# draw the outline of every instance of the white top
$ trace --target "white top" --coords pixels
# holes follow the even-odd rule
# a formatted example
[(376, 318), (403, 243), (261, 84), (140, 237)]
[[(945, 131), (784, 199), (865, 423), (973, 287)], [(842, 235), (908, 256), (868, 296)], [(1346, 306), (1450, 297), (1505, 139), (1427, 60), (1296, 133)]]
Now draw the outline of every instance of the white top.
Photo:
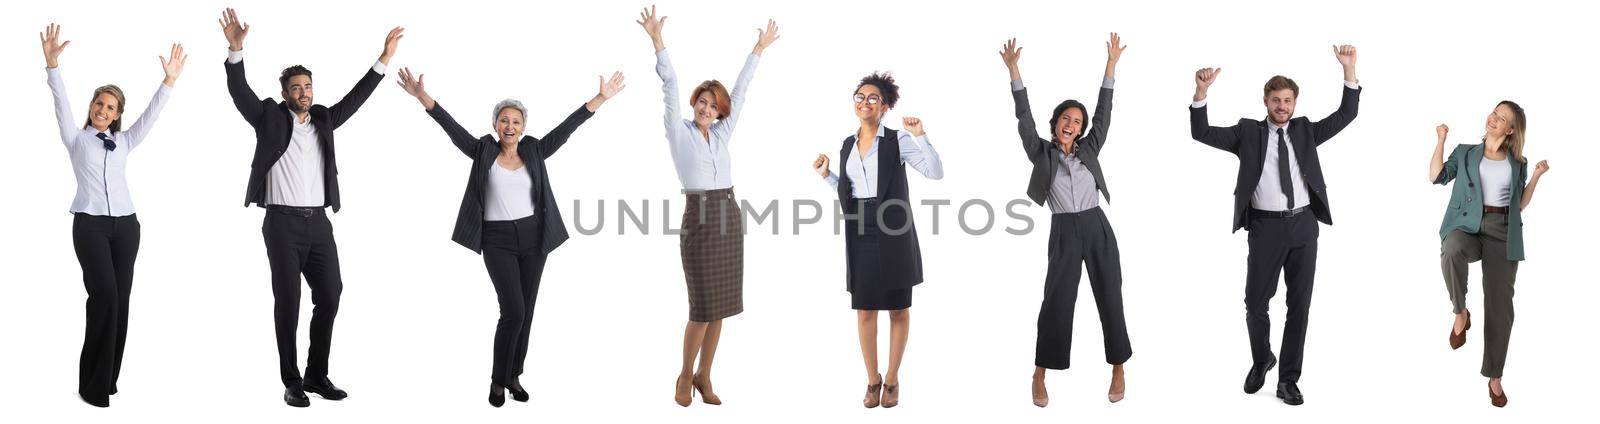
[(1485, 157), (1479, 164), (1479, 174), (1481, 179), (1483, 204), (1487, 206), (1504, 207), (1509, 206), (1511, 199), (1511, 189), (1512, 169), (1510, 159), (1494, 160)]
[(508, 170), (494, 162), (490, 168), (484, 208), (484, 220), (489, 221), (511, 221), (534, 215), (532, 193), (532, 180), (526, 169), (526, 165), (515, 170)]
[[(1307, 206), (1310, 202), (1310, 197), (1304, 182), (1303, 175), (1293, 144), (1289, 142), (1287, 126), (1281, 127), (1269, 121), (1268, 126), (1267, 146), (1264, 153), (1263, 168), (1260, 178), (1251, 199), (1251, 208), (1267, 211), (1287, 211)], [(1281, 129), (1284, 134), (1284, 139), (1289, 155), (1289, 174), (1295, 201), (1294, 205), (1287, 205), (1288, 200), (1284, 194), (1280, 184), (1278, 162), (1279, 157), (1277, 146), (1280, 141), (1278, 133)]]
[[(322, 207), (326, 205), (324, 167), (319, 137), (308, 113), (303, 121), (292, 111), (289, 118), (292, 129), (290, 143), (281, 157), (268, 171), (265, 198), (267, 204), (300, 207)], [(242, 51), (229, 50), (227, 63), (238, 63), (242, 61)], [(374, 63), (372, 70), (380, 74), (386, 72), (386, 66), (379, 61)]]
[[(885, 134), (885, 127), (880, 125), (876, 134), (877, 141), (872, 144), (864, 159), (859, 151), (859, 143), (853, 144), (848, 157), (840, 159), (845, 161), (845, 173), (852, 183), (852, 198), (870, 198), (877, 197), (879, 177), (879, 162), (876, 157), (881, 140)], [(899, 150), (901, 162), (910, 166), (929, 179), (940, 180), (943, 176), (942, 161), (925, 135), (920, 137), (913, 137), (909, 131), (898, 131)], [(838, 175), (831, 173), (826, 179), (828, 184), (836, 189), (838, 185)]]
[[(47, 67), (48, 83), (54, 99), (56, 116), (62, 141), (68, 150), (77, 184), (76, 194), (70, 208), (70, 212), (104, 216), (127, 216), (135, 213), (125, 174), (127, 157), (143, 140), (148, 134), (170, 96), (172, 88), (162, 83), (142, 114), (122, 131), (108, 134), (117, 145), (114, 151), (106, 150), (94, 127), (79, 127), (79, 122), (73, 116), (60, 69)], [(127, 117), (126, 105), (121, 105), (125, 122)]]
[(692, 120), (683, 118), (676, 75), (666, 50), (656, 52), (657, 61), (656, 70), (663, 82), (664, 101), (666, 106), (664, 120), (666, 135), (679, 180), (685, 190), (707, 190), (731, 188), (733, 184), (731, 177), (731, 159), (728, 149), (732, 134), (746, 97), (747, 89), (761, 56), (752, 53), (748, 56), (734, 86), (729, 94), (731, 108), (727, 116), (713, 123), (709, 129), (709, 140)]
[(303, 121), (293, 112), (289, 116), (292, 132), (289, 144), (280, 158), (268, 171), (265, 198), (267, 204), (301, 207), (321, 207), (326, 205), (323, 155), (315, 125), (311, 121), (308, 114)]

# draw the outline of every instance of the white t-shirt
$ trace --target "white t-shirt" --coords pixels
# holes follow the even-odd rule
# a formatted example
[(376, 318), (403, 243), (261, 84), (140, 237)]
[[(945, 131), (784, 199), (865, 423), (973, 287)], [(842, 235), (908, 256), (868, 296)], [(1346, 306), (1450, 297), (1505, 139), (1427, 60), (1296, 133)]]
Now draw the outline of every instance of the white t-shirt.
[(532, 193), (532, 180), (526, 169), (527, 164), (514, 170), (508, 170), (494, 162), (491, 166), (484, 208), (484, 220), (489, 221), (511, 221), (534, 215)]
[(1481, 180), (1483, 201), (1485, 206), (1507, 207), (1511, 200), (1511, 186), (1512, 170), (1510, 158), (1495, 161), (1486, 157), (1480, 162), (1479, 173)]

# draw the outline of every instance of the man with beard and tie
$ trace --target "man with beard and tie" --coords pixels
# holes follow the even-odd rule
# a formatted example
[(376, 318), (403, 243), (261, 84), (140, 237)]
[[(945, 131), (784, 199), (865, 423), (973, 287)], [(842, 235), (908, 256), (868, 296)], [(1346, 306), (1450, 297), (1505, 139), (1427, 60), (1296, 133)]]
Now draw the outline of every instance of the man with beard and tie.
[(1355, 75), (1356, 47), (1345, 45), (1332, 48), (1343, 69), (1344, 87), (1339, 108), (1319, 122), (1293, 116), (1299, 89), (1292, 79), (1276, 75), (1265, 84), (1263, 101), (1269, 115), (1265, 121), (1242, 119), (1230, 127), (1208, 126), (1206, 93), (1222, 69), (1208, 67), (1195, 72), (1196, 89), (1190, 109), (1192, 138), (1205, 144), (1234, 154), (1240, 162), (1234, 196), (1233, 231), (1244, 228), (1249, 231), (1245, 304), (1253, 364), (1244, 383), (1244, 392), (1253, 394), (1263, 386), (1266, 372), (1279, 363), (1270, 348), (1268, 304), (1276, 292), (1280, 271), (1285, 276), (1287, 315), (1282, 343), (1283, 365), (1280, 369), (1276, 396), (1288, 405), (1301, 405), (1304, 399), (1297, 385), (1300, 376), (1317, 257), (1318, 221), (1331, 225), (1327, 194), (1316, 149), (1346, 127), (1357, 115), (1361, 88)]
[[(311, 72), (298, 64), (284, 70), (279, 78), (284, 102), (259, 98), (248, 85), (242, 61), (243, 42), (250, 29), (230, 7), (219, 21), (230, 47), (225, 65), (227, 86), (236, 108), (255, 131), (256, 142), (244, 205), (256, 204), (266, 209), (262, 231), (271, 270), (275, 328), (281, 380), (286, 387), (283, 400), (292, 407), (309, 407), (308, 391), (329, 400), (341, 400), (348, 396), (328, 379), (328, 362), (332, 331), (342, 289), (337, 249), (325, 208), (340, 209), (333, 131), (352, 117), (379, 84), (404, 30), (398, 26), (388, 33), (381, 56), (354, 88), (332, 107), (314, 105)], [(296, 346), (302, 274), (311, 290), (313, 309), (310, 328), (310, 345), (304, 379), (299, 372)]]

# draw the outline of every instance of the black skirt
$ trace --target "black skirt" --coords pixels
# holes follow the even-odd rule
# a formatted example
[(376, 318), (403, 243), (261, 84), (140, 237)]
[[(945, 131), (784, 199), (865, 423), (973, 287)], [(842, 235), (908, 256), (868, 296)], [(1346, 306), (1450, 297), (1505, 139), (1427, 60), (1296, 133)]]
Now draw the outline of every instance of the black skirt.
[(886, 288), (884, 282), (886, 277), (882, 264), (881, 240), (884, 236), (877, 219), (879, 202), (876, 198), (860, 199), (859, 214), (860, 218), (859, 233), (847, 232), (846, 236), (852, 239), (848, 244), (849, 284), (848, 289), (851, 294), (852, 309), (863, 310), (898, 310), (910, 308), (912, 298), (912, 287), (896, 288)]

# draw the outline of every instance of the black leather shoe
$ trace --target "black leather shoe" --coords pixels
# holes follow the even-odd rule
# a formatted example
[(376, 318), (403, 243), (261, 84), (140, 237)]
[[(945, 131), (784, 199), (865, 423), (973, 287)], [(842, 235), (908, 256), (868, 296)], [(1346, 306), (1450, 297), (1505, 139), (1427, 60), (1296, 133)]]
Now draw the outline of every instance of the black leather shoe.
[(503, 388), (496, 386), (491, 388), (491, 392), (488, 398), (489, 404), (497, 408), (502, 407), (505, 402), (505, 397)]
[(1304, 403), (1303, 396), (1295, 382), (1279, 382), (1276, 396), (1286, 404), (1291, 405), (1300, 405)]
[(309, 380), (302, 383), (305, 392), (314, 393), (327, 400), (342, 400), (348, 397), (346, 392), (336, 387), (331, 381), (325, 377), (318, 380)]
[(286, 404), (293, 407), (302, 408), (309, 406), (309, 399), (303, 390), (298, 387), (288, 387), (285, 391), (283, 397)]
[(519, 381), (514, 381), (507, 389), (510, 393), (513, 400), (520, 402), (525, 402), (529, 401), (530, 397), (529, 393), (521, 386)]
[(1265, 374), (1269, 371), (1274, 368), (1277, 363), (1277, 359), (1273, 355), (1267, 364), (1256, 364), (1250, 369), (1244, 384), (1243, 391), (1248, 394), (1255, 394), (1264, 384)]

